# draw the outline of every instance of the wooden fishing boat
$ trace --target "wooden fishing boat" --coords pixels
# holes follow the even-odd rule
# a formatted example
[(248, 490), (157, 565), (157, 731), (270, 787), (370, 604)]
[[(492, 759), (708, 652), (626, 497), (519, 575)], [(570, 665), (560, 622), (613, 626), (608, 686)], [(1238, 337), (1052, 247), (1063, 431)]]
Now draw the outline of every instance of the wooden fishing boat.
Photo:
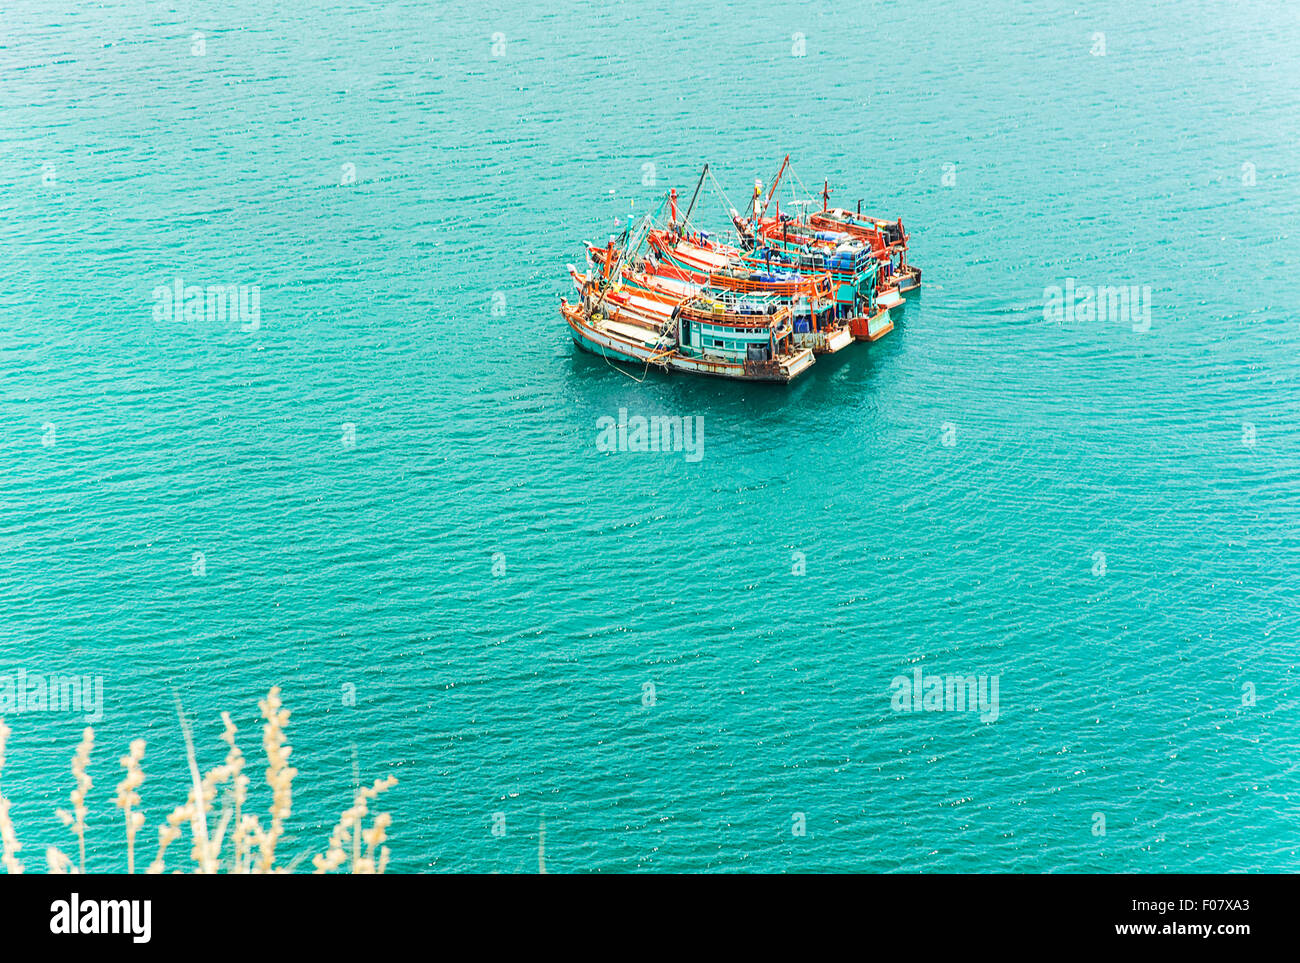
[(921, 287), (921, 269), (906, 262), (909, 238), (900, 218), (894, 223), (837, 208), (809, 214), (807, 219), (810, 226), (818, 229), (841, 231), (852, 236), (865, 238), (874, 245), (879, 242), (890, 253), (889, 276), (902, 294)]
[(791, 310), (772, 301), (760, 310), (743, 305), (729, 306), (701, 294), (683, 298), (627, 289), (604, 276), (582, 275), (569, 266), (581, 299), (577, 305), (561, 299), (561, 311), (578, 346), (614, 361), (638, 363), (662, 369), (752, 381), (791, 382), (815, 363), (812, 349), (795, 345)]
[[(688, 270), (654, 258), (633, 255), (621, 258), (620, 276), (615, 280), (621, 290), (611, 297), (644, 308), (653, 302), (666, 310), (694, 296), (707, 296), (729, 305), (767, 306), (770, 302), (788, 306), (792, 313), (795, 345), (812, 349), (815, 354), (835, 353), (854, 341), (848, 321), (837, 316), (830, 290), (830, 275), (805, 277), (795, 272), (766, 273), (753, 271), (740, 265), (724, 265), (716, 271)], [(599, 267), (602, 276), (608, 276), (605, 267), (616, 256), (613, 247), (596, 248), (589, 245), (589, 260), (594, 268)], [(578, 284), (577, 270), (570, 265), (570, 271)]]
[(730, 213), (742, 244), (753, 257), (769, 259), (773, 251), (815, 270), (825, 267), (840, 274), (856, 274), (870, 270), (873, 259), (877, 273), (874, 300), (883, 306), (891, 308), (900, 305), (902, 301), (894, 259), (903, 257), (889, 248), (880, 234), (859, 237), (842, 231), (816, 229), (809, 224), (787, 214), (767, 219), (757, 212), (752, 218), (741, 217), (734, 209)]
[[(712, 351), (702, 345), (681, 352), (672, 344), (665, 344), (663, 336), (634, 318), (629, 318), (617, 310), (604, 312), (561, 299), (561, 312), (569, 326), (575, 342), (582, 348), (611, 360), (667, 370), (753, 381), (791, 382), (814, 364), (812, 350), (795, 348), (789, 341), (789, 331), (773, 346), (774, 332), (758, 326), (746, 332), (759, 335), (745, 340), (753, 348), (738, 359), (734, 352)], [(722, 339), (709, 339), (717, 345)], [(716, 320), (710, 316), (710, 326)]]
[(829, 265), (824, 253), (796, 254), (782, 251), (770, 246), (764, 254), (746, 254), (737, 247), (723, 244), (701, 234), (686, 236), (650, 231), (648, 239), (659, 260), (688, 270), (713, 274), (718, 265), (737, 261), (753, 270), (769, 270), (774, 266), (808, 276), (830, 276), (837, 317), (844, 320), (857, 340), (878, 340), (894, 328), (889, 309), (899, 303), (896, 293), (887, 292), (879, 299), (875, 290), (879, 275), (878, 261), (869, 255)]
[(864, 284), (858, 279), (856, 286), (870, 310), (864, 313), (874, 314), (878, 308), (890, 309), (901, 306), (904, 301), (889, 271), (889, 258), (881, 257), (865, 246), (854, 242), (829, 243), (821, 239), (813, 243), (793, 233), (783, 234), (763, 238), (752, 254), (758, 258), (771, 258), (774, 252), (784, 258), (819, 269), (824, 266), (846, 286), (842, 298), (847, 299), (856, 279), (875, 271), (874, 283), (868, 295), (862, 295)]
[[(776, 190), (790, 161), (787, 154), (764, 200), (761, 183), (756, 180), (753, 204), (748, 217), (742, 219), (733, 209), (730, 213), (742, 238), (755, 246), (763, 239), (774, 242), (779, 235), (784, 239), (797, 232), (804, 236), (801, 242), (814, 246), (822, 245), (837, 246), (848, 240), (856, 240), (869, 246), (883, 262), (880, 289), (896, 288), (900, 295), (920, 287), (921, 270), (906, 263), (909, 238), (900, 219), (893, 221), (862, 215), (860, 201), (856, 213), (841, 208), (829, 209), (829, 183), (825, 181), (821, 194), (822, 210), (804, 215), (782, 215), (777, 201), (774, 216), (766, 217), (766, 211), (776, 196)], [(810, 205), (812, 201), (798, 201), (802, 205)]]

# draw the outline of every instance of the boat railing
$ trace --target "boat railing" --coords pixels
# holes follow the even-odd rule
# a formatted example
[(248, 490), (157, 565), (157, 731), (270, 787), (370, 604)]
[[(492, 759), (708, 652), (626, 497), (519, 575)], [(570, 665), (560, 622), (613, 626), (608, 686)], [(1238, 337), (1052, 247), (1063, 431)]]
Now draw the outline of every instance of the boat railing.
[(774, 299), (762, 304), (753, 304), (754, 310), (747, 312), (740, 309), (744, 306), (738, 302), (731, 304), (720, 298), (701, 296), (682, 303), (680, 310), (683, 317), (711, 324), (738, 327), (768, 327), (777, 330), (790, 326), (792, 315), (791, 307), (779, 303)]

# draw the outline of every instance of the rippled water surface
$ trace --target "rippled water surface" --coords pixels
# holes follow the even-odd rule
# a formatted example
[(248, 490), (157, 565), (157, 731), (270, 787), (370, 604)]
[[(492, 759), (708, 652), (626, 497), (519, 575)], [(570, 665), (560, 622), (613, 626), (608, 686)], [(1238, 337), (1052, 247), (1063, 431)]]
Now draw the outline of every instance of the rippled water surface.
[[(282, 686), (299, 775), (285, 857), (316, 853), (360, 778), (390, 772), (394, 870), (534, 871), (542, 820), (550, 871), (1202, 871), (1299, 869), (1300, 401), (1299, 16), (1287, 2), (1223, 6), (1209, 2), (760, 4), (237, 3), (9, 5), (0, 22), (0, 670), (103, 677), (89, 827), (92, 869), (122, 866), (121, 826), (110, 800), (128, 740), (147, 737), (146, 839), (185, 792), (174, 692), (194, 722), (203, 766), (221, 761), (219, 711), (230, 709), (261, 781), (257, 697)], [(837, 202), (904, 218), (926, 281), (885, 340), (826, 358), (788, 388), (622, 372), (574, 347), (557, 312), (569, 262), (675, 185), (688, 195), (705, 159), (735, 203), (788, 152), (809, 189), (828, 176)], [(76, 850), (53, 810), (66, 802), (80, 715), (14, 712), (3, 786), (31, 869), (51, 842)], [(597, 451), (596, 421), (620, 411), (703, 418), (704, 458)], [(1151, 287), (1149, 332), (1122, 322), (1045, 320), (1044, 289), (1066, 280)], [(923, 673), (998, 676), (999, 715), (892, 710), (891, 679)], [(258, 285), (261, 325), (155, 316), (155, 287), (185, 283)], [(721, 229), (724, 205), (710, 185), (696, 217)]]

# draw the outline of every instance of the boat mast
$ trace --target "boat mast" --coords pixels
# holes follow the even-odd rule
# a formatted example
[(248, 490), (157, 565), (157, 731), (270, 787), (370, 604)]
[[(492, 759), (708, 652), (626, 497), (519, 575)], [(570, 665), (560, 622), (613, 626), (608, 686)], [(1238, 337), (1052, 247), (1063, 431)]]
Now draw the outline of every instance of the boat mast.
[(690, 216), (699, 193), (709, 169), (707, 162), (704, 166), (695, 190), (685, 216), (682, 222), (682, 228), (685, 228), (689, 222)]
[(775, 195), (778, 186), (789, 161), (789, 155), (787, 154), (784, 159), (778, 173), (772, 183), (762, 210), (758, 215), (760, 219), (765, 212)]

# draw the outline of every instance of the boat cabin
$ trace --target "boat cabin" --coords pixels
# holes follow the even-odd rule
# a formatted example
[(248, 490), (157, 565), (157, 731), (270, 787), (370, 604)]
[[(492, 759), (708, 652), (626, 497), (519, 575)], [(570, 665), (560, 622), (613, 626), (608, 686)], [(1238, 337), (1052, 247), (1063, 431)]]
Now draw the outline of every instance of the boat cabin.
[(726, 292), (715, 292), (689, 299), (677, 310), (678, 332), (678, 351), (692, 357), (709, 358), (740, 364), (771, 361), (792, 351), (792, 311), (780, 298), (769, 295)]

